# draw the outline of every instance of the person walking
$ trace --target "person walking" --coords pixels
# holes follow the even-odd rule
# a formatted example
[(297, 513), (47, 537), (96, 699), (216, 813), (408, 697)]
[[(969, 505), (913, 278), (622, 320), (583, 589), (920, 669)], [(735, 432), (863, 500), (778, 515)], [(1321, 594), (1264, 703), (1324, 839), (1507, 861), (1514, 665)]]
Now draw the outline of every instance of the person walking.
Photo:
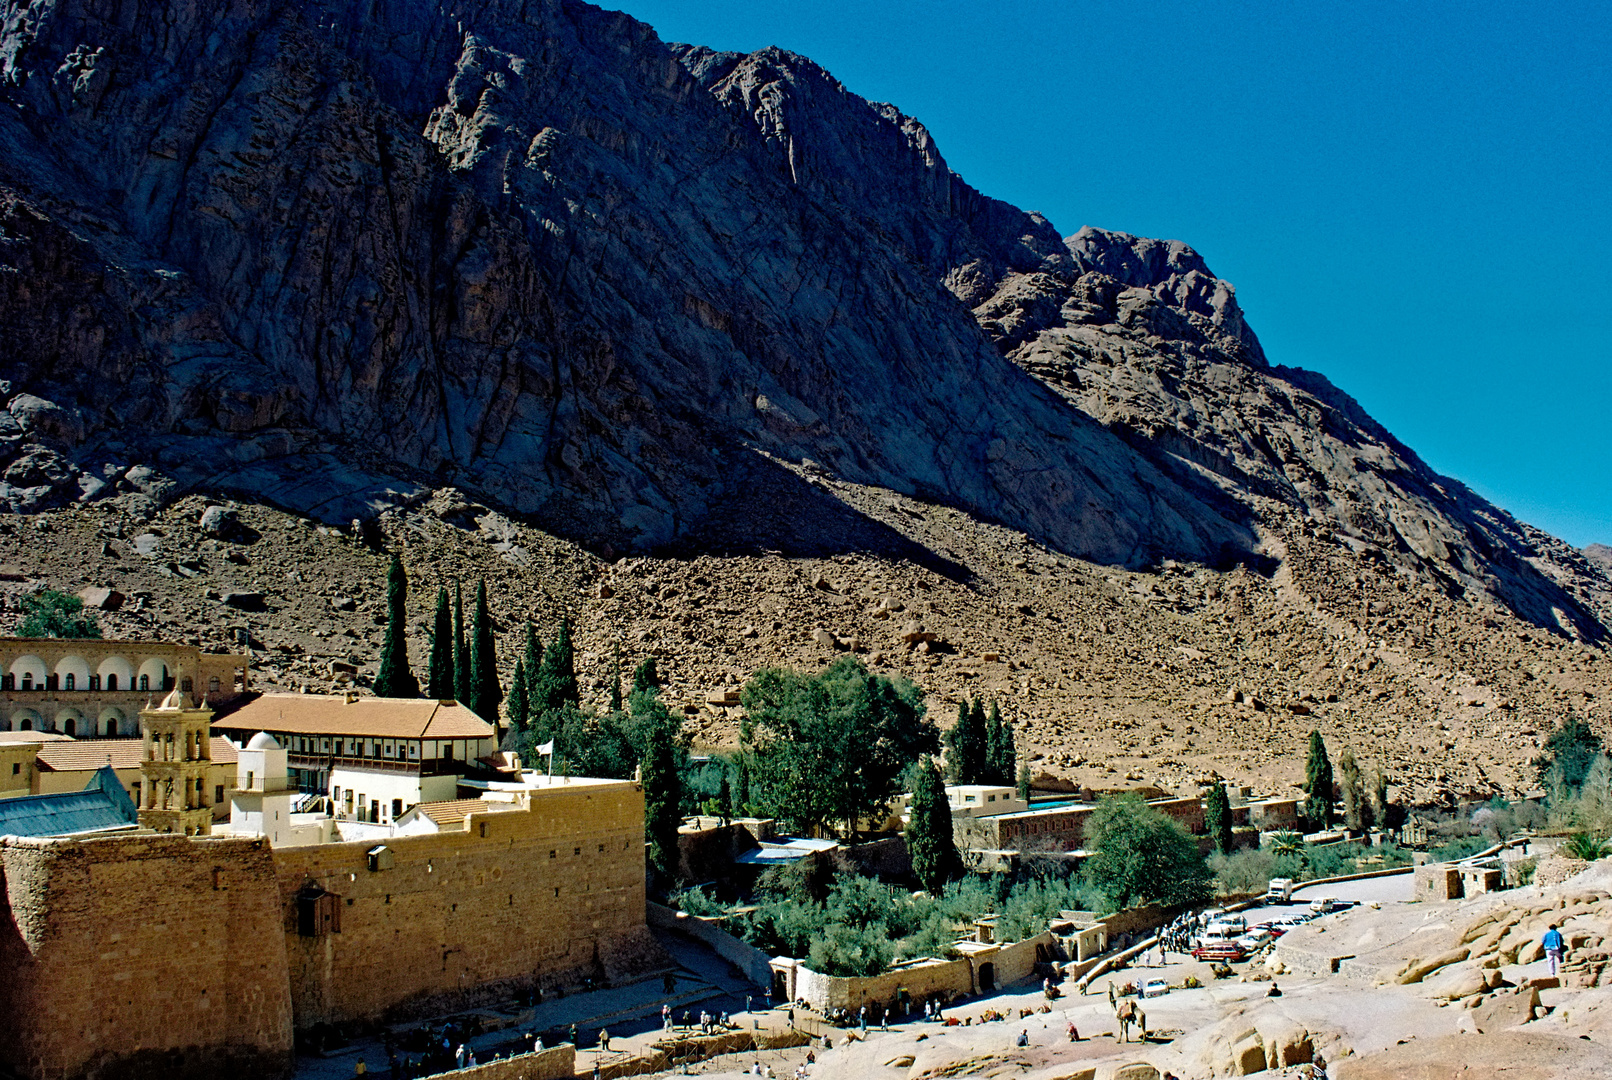
[(1552, 923), (1543, 938), (1542, 943), (1549, 965), (1550, 975), (1557, 976), (1564, 954), (1564, 942), (1557, 925)]
[(1077, 1028), (1074, 1022), (1068, 1022), (1067, 1032), (1070, 1043), (1080, 1042)]
[(604, 1052), (610, 1052), (609, 1042), (610, 1036), (607, 1028), (601, 1027), (599, 1035), (599, 1045)]
[(467, 1051), (467, 1048), (462, 1042), (455, 1053), (455, 1058), (456, 1068), (461, 1070), (465, 1067)]

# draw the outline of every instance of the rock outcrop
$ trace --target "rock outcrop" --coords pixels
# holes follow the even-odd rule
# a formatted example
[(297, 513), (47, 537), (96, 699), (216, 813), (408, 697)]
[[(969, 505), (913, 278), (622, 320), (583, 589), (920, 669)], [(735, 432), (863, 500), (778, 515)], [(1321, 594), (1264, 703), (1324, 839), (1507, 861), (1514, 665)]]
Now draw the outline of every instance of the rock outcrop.
[(800, 536), (778, 524), (818, 474), (956, 507), (1081, 558), (1137, 568), (1168, 559), (1275, 570), (1294, 529), (1450, 593), (1497, 599), (1540, 627), (1598, 640), (1612, 602), (1606, 569), (1436, 475), (1320, 376), (1270, 365), (1228, 286), (1189, 247), (1086, 229), (1065, 240), (1044, 219), (978, 193), (950, 170), (920, 122), (855, 96), (809, 60), (773, 48), (746, 56), (662, 43), (645, 24), (571, 0), (452, 6), (411, 0), (361, 10), (341, 3), (189, 5), (173, 0), (41, 0), (0, 15), (0, 502), (18, 511), (108, 499), (148, 511), (190, 490), (239, 492), (339, 523), (421, 503), (446, 484), (600, 548), (798, 551), (844, 539)]

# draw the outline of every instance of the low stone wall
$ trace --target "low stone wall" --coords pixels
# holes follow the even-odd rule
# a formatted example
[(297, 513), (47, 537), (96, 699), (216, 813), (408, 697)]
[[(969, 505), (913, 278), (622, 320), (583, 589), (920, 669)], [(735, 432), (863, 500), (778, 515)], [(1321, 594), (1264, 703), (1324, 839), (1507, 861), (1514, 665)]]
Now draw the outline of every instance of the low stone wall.
[(911, 859), (904, 837), (894, 836), (847, 847), (838, 856), (839, 861), (860, 874), (887, 879), (911, 877), (912, 871)]
[(540, 1051), (492, 1061), (464, 1069), (438, 1075), (451, 1077), (455, 1080), (571, 1080), (576, 1074), (574, 1045), (564, 1044)]
[(1033, 973), (1038, 946), (1049, 949), (1055, 944), (1051, 933), (1044, 932), (1035, 937), (955, 960), (933, 960), (902, 967), (876, 976), (862, 977), (834, 977), (815, 972), (800, 963), (796, 963), (794, 997), (821, 1011), (837, 1008), (854, 1010), (871, 1003), (891, 1004), (896, 1001), (898, 990), (905, 990), (910, 1000), (917, 1001), (930, 997), (950, 998), (978, 992), (981, 965), (992, 964), (994, 986), (1001, 987), (1027, 978)]
[[(646, 1052), (600, 1065), (599, 1080), (612, 1080), (667, 1071), (679, 1062), (700, 1061), (721, 1055), (808, 1045), (811, 1041), (810, 1035), (801, 1030), (778, 1031), (762, 1029), (724, 1032), (714, 1035), (670, 1039), (657, 1042)], [(578, 1077), (591, 1077), (591, 1067), (576, 1073)]]
[(646, 906), (648, 924), (686, 934), (707, 945), (734, 966), (759, 987), (767, 988), (771, 981), (771, 957), (724, 930), (715, 921), (682, 913), (649, 901)]

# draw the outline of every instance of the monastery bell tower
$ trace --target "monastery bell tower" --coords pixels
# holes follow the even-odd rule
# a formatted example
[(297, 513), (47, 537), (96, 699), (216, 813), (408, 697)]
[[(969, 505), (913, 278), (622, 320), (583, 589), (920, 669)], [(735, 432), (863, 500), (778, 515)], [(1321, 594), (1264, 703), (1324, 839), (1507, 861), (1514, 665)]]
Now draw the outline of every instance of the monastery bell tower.
[(204, 705), (188, 708), (181, 690), (176, 687), (157, 708), (148, 707), (139, 713), (144, 746), (142, 765), (143, 782), (138, 813), (140, 825), (154, 831), (192, 836), (210, 834), (214, 815), (207, 789), (207, 770), (210, 763), (210, 723), (213, 712)]

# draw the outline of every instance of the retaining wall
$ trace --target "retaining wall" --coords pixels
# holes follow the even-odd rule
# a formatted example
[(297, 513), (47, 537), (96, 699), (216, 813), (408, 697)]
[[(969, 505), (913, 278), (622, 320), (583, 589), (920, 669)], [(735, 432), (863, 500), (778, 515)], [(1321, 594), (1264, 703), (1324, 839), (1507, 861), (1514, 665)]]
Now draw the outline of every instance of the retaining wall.
[(765, 953), (725, 930), (714, 920), (687, 915), (649, 901), (646, 906), (648, 925), (669, 929), (691, 936), (710, 947), (760, 987), (765, 988), (771, 984), (771, 958)]
[(1038, 945), (1049, 949), (1055, 944), (1052, 934), (1045, 932), (1032, 938), (954, 960), (930, 960), (869, 977), (834, 977), (813, 971), (800, 962), (794, 962), (794, 996), (819, 1011), (840, 1008), (855, 1010), (870, 1003), (892, 1004), (896, 999), (898, 990), (906, 990), (909, 999), (916, 1001), (929, 997), (949, 999), (979, 991), (978, 973), (983, 964), (993, 965), (994, 985), (1000, 987), (1025, 979), (1033, 973)]

